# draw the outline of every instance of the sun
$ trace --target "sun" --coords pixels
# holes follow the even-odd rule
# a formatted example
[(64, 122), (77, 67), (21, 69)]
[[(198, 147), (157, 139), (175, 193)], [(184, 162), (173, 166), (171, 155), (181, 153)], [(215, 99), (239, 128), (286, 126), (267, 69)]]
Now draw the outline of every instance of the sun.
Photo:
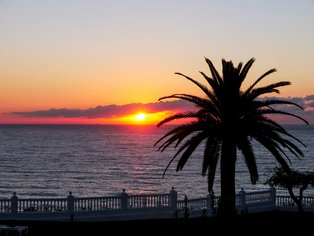
[(167, 117), (174, 114), (172, 111), (164, 111), (151, 113), (144, 111), (137, 111), (123, 116), (117, 117), (115, 117), (111, 119), (107, 119), (104, 123), (111, 124), (115, 124), (134, 125), (155, 125)]
[(147, 114), (143, 113), (138, 113), (140, 114), (136, 114), (134, 118), (135, 120), (139, 121), (143, 121), (147, 118)]

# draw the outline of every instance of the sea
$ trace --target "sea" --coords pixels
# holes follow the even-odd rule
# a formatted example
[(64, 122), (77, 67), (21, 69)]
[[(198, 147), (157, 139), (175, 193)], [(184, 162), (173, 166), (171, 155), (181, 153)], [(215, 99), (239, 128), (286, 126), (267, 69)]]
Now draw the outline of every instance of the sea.
[[(0, 198), (10, 198), (15, 191), (19, 198), (38, 198), (67, 197), (70, 191), (74, 196), (81, 197), (112, 196), (118, 195), (124, 190), (130, 194), (151, 194), (168, 193), (173, 186), (181, 198), (186, 195), (189, 199), (207, 196), (208, 192), (207, 187), (207, 177), (201, 174), (204, 145), (200, 145), (194, 153), (182, 171), (176, 172), (177, 159), (172, 163), (163, 177), (165, 168), (177, 150), (172, 146), (163, 152), (158, 151), (158, 147), (153, 145), (173, 126), (160, 127), (144, 125), (0, 125)], [(269, 189), (269, 186), (264, 184), (266, 180), (272, 173), (277, 164), (273, 156), (264, 148), (257, 143), (253, 143), (259, 174), (259, 180), (256, 185), (251, 184), (247, 168), (242, 156), (238, 154), (236, 170), (236, 192), (243, 188), (246, 192)], [(314, 171), (314, 125), (288, 125), (284, 127), (292, 134), (302, 141), (307, 146), (298, 145), (305, 154), (300, 160), (287, 152), (290, 159), (292, 168), (301, 171)], [(220, 190), (220, 178), (218, 165), (214, 188), (214, 193), (219, 196)], [(305, 195), (314, 196), (313, 187), (305, 191)], [(279, 192), (284, 192), (284, 189), (278, 189)]]

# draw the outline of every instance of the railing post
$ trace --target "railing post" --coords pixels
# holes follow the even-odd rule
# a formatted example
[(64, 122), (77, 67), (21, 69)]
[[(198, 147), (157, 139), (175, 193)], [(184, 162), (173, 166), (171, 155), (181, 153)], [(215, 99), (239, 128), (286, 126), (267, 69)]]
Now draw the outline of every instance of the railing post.
[(241, 190), (239, 192), (239, 202), (241, 211), (246, 211), (246, 193), (242, 187)]
[(13, 192), (13, 196), (11, 198), (11, 213), (17, 213), (18, 211), (18, 197), (16, 196), (16, 192)]
[(70, 191), (68, 196), (67, 199), (67, 206), (68, 212), (73, 213), (74, 211), (74, 204), (75, 200), (74, 196), (73, 196), (71, 191)]
[(270, 190), (270, 194), (272, 205), (275, 211), (276, 207), (276, 189), (274, 187), (270, 187), (269, 192)]
[(176, 213), (177, 207), (177, 191), (173, 189), (175, 188), (173, 186), (172, 189), (171, 189), (169, 194), (170, 196), (170, 206)]
[(128, 206), (128, 198), (129, 198), (127, 193), (125, 191), (127, 190), (123, 189), (123, 192), (121, 194), (121, 209), (126, 210), (127, 210)]
[(143, 207), (147, 207), (147, 197), (143, 197), (142, 203), (143, 205)]

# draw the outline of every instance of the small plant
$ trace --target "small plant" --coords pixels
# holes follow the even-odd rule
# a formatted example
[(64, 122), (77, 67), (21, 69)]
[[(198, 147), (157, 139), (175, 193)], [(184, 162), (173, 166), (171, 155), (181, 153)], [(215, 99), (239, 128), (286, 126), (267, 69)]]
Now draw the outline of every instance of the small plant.
[(212, 215), (215, 216), (217, 215), (218, 211), (216, 203), (216, 198), (213, 190), (211, 190), (210, 193), (210, 202), (211, 206), (210, 204), (212, 211)]
[(201, 217), (202, 216), (204, 218), (208, 217), (208, 210), (206, 209), (202, 209)]
[(186, 195), (184, 197), (184, 218), (187, 218), (185, 219), (189, 218), (190, 214), (190, 212), (188, 204), (188, 199)]
[(190, 210), (189, 209), (188, 199), (186, 195), (185, 194), (184, 199), (183, 217), (183, 218), (178, 220), (177, 223), (176, 231), (176, 235), (185, 235), (188, 229), (189, 223)]

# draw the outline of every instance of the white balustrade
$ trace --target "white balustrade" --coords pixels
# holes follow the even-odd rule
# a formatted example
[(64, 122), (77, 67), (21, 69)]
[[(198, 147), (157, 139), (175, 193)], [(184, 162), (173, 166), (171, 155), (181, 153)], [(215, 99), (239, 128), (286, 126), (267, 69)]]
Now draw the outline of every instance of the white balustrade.
[[(19, 199), (15, 192), (10, 199), (0, 199), (0, 216), (5, 216), (11, 213), (21, 214), (26, 213), (52, 213), (57, 212), (65, 214), (71, 213), (71, 217), (76, 216), (72, 213), (79, 212), (104, 212), (100, 214), (113, 214), (113, 210), (120, 210), (118, 214), (123, 214), (130, 209), (134, 210), (139, 209), (139, 211), (148, 213), (153, 209), (159, 209), (163, 208), (162, 212), (169, 211), (169, 216), (174, 217), (175, 214), (170, 214), (171, 212), (184, 211), (187, 207), (190, 212), (198, 212), (205, 210), (211, 214), (211, 207), (218, 207), (219, 197), (215, 197), (212, 201), (209, 196), (195, 199), (178, 200), (176, 191), (173, 189), (167, 194), (150, 194), (128, 195), (125, 190), (118, 196), (106, 197), (74, 197), (71, 192), (67, 198), (61, 198)], [(267, 210), (285, 207), (288, 209), (297, 209), (294, 201), (288, 196), (276, 196), (276, 190), (272, 188), (267, 191), (246, 192), (242, 189), (236, 196), (236, 205), (238, 210), (247, 210), (250, 212)], [(305, 209), (314, 211), (314, 197), (310, 197), (304, 196), (302, 203)]]
[(162, 207), (166, 207), (170, 206), (170, 198), (169, 194), (159, 194), (155, 195), (133, 195), (129, 196), (128, 201), (128, 207), (133, 208), (143, 208)]
[(121, 209), (121, 198), (119, 197), (86, 197), (84, 198), (75, 198), (74, 203), (74, 211), (97, 211), (109, 209)]
[(308, 208), (314, 208), (314, 198), (312, 197), (303, 197), (302, 201), (303, 207)]
[(18, 199), (17, 213), (18, 212), (57, 212), (66, 211), (67, 209), (67, 199), (63, 198), (47, 198), (45, 199)]
[(272, 201), (273, 200), (270, 191), (260, 191), (258, 192), (254, 192), (246, 193), (246, 205), (254, 204), (258, 204)]
[(283, 207), (288, 207), (295, 206), (295, 202), (292, 200), (290, 196), (276, 196), (276, 206)]
[(5, 212), (10, 212), (11, 210), (11, 200), (7, 199), (0, 199), (0, 213), (2, 212), (7, 213)]

